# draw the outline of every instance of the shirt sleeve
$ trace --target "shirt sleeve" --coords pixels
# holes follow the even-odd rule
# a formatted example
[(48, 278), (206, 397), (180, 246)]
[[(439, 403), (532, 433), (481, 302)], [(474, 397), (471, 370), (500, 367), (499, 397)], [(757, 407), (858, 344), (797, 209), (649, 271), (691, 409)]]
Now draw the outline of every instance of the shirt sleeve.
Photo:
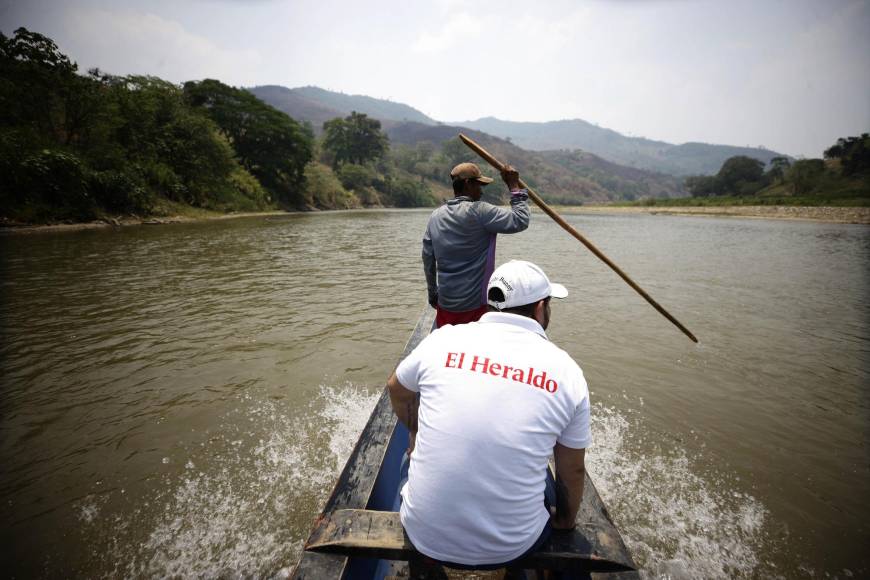
[(517, 233), (527, 229), (530, 219), (530, 213), (528, 203), (528, 196), (525, 190), (521, 191), (511, 196), (510, 208), (501, 208), (485, 202), (479, 202), (475, 204), (479, 223), (488, 231), (494, 233)]
[(407, 356), (400, 362), (396, 369), (396, 376), (400, 384), (408, 390), (415, 392), (420, 392), (419, 383), (421, 364), (423, 357), (423, 351), (429, 337), (427, 337)]
[(586, 396), (575, 409), (574, 415), (570, 423), (563, 431), (557, 439), (557, 442), (567, 447), (575, 449), (586, 449), (591, 443), (589, 400)]
[(436, 263), (432, 242), (428, 226), (422, 240), (422, 258), (425, 277), (426, 279), (429, 302), (432, 303), (437, 295), (437, 286)]
[(590, 404), (587, 384), (581, 370), (577, 366), (579, 394), (581, 398), (575, 407), (573, 415), (568, 424), (557, 439), (558, 443), (574, 449), (585, 449), (591, 445), (590, 408)]

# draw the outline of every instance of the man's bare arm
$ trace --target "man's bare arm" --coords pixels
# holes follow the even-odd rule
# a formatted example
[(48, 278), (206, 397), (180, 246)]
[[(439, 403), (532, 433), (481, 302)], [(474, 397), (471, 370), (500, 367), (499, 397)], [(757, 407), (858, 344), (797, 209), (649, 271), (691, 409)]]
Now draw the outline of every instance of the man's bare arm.
[(406, 426), (412, 435), (416, 433), (417, 429), (418, 398), (416, 393), (405, 388), (398, 380), (394, 371), (388, 379), (387, 386), (389, 393), (392, 407), (400, 422)]
[(570, 529), (574, 528), (583, 493), (585, 474), (585, 449), (574, 449), (557, 443), (554, 448), (554, 455), (556, 471), (555, 476), (557, 499), (557, 512), (552, 518), (551, 523), (554, 529)]

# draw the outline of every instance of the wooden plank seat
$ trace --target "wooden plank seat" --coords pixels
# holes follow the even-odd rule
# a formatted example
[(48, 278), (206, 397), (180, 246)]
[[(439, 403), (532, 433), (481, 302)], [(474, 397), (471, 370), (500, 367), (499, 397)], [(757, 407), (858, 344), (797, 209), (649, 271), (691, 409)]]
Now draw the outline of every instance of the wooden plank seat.
[[(340, 509), (320, 518), (305, 547), (305, 551), (342, 554), (347, 556), (390, 560), (411, 561), (420, 558), (404, 531), (397, 512), (356, 509)], [(554, 532), (541, 548), (522, 562), (522, 568), (586, 572), (621, 572), (636, 570), (629, 562), (611, 560), (603, 554), (609, 553), (609, 530), (588, 522), (571, 532)]]

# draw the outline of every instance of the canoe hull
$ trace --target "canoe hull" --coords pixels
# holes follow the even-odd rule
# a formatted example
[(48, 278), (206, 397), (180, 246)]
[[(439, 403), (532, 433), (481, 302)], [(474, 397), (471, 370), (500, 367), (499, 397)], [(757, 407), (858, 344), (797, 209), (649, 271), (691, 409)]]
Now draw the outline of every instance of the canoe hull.
[[(322, 527), (331, 523), (331, 518), (340, 510), (372, 510), (384, 512), (395, 512), (402, 458), (408, 443), (408, 431), (395, 417), (385, 388), (335, 485), (320, 516), (316, 519), (314, 529), (304, 552), (292, 575), (296, 579), (312, 579), (381, 580), (386, 576), (402, 576), (407, 574), (407, 562), (347, 555), (370, 552), (348, 549), (343, 553), (328, 553), (313, 550), (316, 538), (322, 537)], [(574, 534), (554, 534), (542, 549), (544, 560), (556, 568), (572, 570), (633, 570), (628, 572), (594, 573), (590, 577), (611, 580), (626, 580), (639, 578), (634, 562), (595, 487), (587, 473), (577, 530)], [(435, 310), (427, 307), (414, 329), (401, 357), (405, 357), (427, 336), (433, 327)]]

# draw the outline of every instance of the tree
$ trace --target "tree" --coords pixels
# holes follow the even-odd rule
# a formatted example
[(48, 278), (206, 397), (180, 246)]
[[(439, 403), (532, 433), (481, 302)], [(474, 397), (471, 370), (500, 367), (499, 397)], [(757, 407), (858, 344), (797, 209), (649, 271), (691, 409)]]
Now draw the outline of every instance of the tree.
[(304, 204), (305, 167), (313, 157), (313, 136), (310, 129), (261, 101), (249, 92), (226, 85), (216, 80), (207, 79), (201, 82), (188, 82), (184, 84), (184, 94), (191, 105), (205, 110), (232, 146), (243, 166), (259, 179), (261, 183), (277, 197), (286, 203), (297, 206)]
[(435, 205), (435, 200), (428, 188), (422, 181), (406, 177), (399, 177), (399, 178), (391, 180), (389, 188), (389, 195), (394, 205), (398, 207), (418, 207), (431, 206)]
[(308, 194), (307, 199), (308, 203), (317, 207), (327, 209), (358, 207), (361, 203), (354, 193), (347, 191), (332, 170), (326, 165), (316, 162), (312, 162), (305, 168), (307, 190)]
[(801, 195), (811, 192), (818, 184), (825, 171), (824, 161), (820, 159), (804, 159), (795, 161), (787, 173), (787, 179), (792, 182), (795, 195)]
[(843, 174), (848, 176), (858, 173), (864, 173), (870, 171), (870, 134), (864, 133), (859, 137), (840, 138), (835, 145), (824, 151), (824, 157), (827, 159), (839, 159), (842, 166)]
[(714, 195), (716, 194), (716, 180), (715, 176), (697, 175), (686, 177), (685, 184), (687, 189), (694, 197), (704, 197)]
[(325, 132), (323, 146), (332, 156), (334, 169), (344, 163), (350, 163), (360, 165), (382, 158), (388, 150), (389, 144), (387, 136), (381, 132), (381, 122), (366, 115), (353, 111), (350, 116), (343, 118), (336, 118), (324, 123), (323, 128)]
[(98, 96), (95, 92), (99, 85), (91, 79), (77, 74), (77, 65), (62, 53), (51, 39), (19, 27), (11, 39), (0, 33), (0, 115), (0, 126), (17, 126), (20, 132), (24, 129), (30, 129), (28, 140), (35, 145), (69, 144), (77, 139), (88, 126), (98, 101)]
[(769, 179), (782, 183), (785, 177), (785, 174), (791, 166), (791, 163), (787, 157), (781, 156), (776, 156), (770, 159), (770, 167), (766, 174)]
[(718, 173), (716, 177), (718, 191), (722, 194), (736, 194), (740, 195), (753, 193), (763, 187), (764, 169), (764, 163), (756, 159), (745, 156), (735, 156), (726, 160)]
[(441, 152), (450, 167), (447, 169), (448, 175), (444, 177), (449, 180), (449, 171), (458, 164), (471, 160), (472, 156), (467, 146), (457, 137), (446, 141), (442, 145)]

